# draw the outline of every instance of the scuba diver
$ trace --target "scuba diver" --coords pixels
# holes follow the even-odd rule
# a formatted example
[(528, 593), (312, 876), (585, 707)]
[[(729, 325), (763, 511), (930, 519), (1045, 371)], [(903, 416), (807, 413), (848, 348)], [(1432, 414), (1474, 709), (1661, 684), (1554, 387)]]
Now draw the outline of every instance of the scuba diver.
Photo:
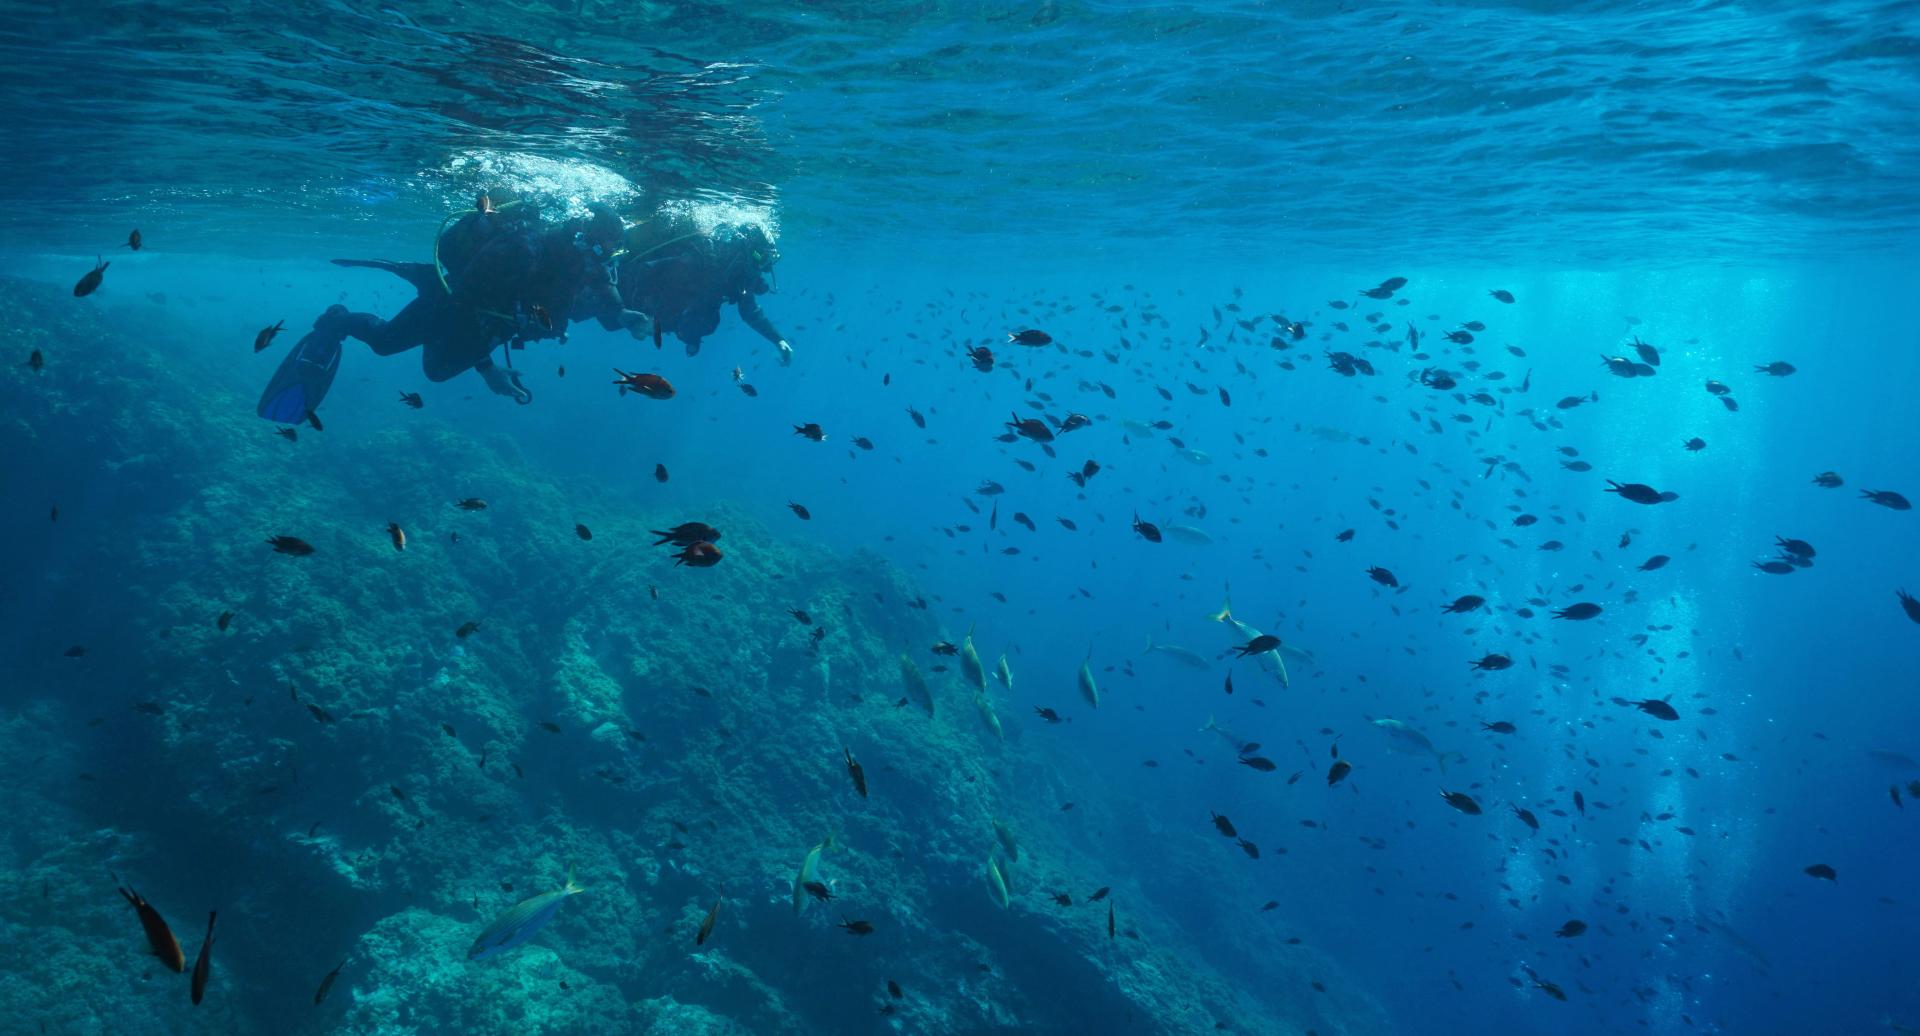
[[(564, 336), (569, 316), (580, 310), (593, 311), (609, 329), (626, 327), (638, 337), (647, 318), (621, 308), (612, 273), (625, 227), (611, 207), (595, 202), (588, 216), (551, 226), (542, 223), (536, 204), (527, 200), (495, 203), (484, 193), (475, 208), (451, 218), (437, 238), (434, 264), (334, 259), (336, 265), (384, 269), (410, 282), (417, 296), (390, 320), (337, 305), (328, 308), (284, 360), (259, 401), (259, 416), (283, 424), (300, 423), (320, 405), (338, 370), (344, 337), (358, 338), (383, 357), (421, 346), (423, 371), (431, 381), (443, 382), (469, 369), (477, 370), (492, 391), (526, 404), (532, 397), (511, 365), (510, 351), (533, 339)], [(491, 351), (501, 342), (507, 342), (507, 366), (494, 365)]]
[[(717, 329), (722, 302), (733, 302), (744, 322), (778, 349), (782, 365), (791, 364), (792, 348), (758, 304), (756, 296), (771, 290), (767, 276), (780, 256), (764, 229), (753, 223), (720, 226), (709, 235), (689, 226), (691, 221), (665, 219), (656, 226), (644, 224), (626, 232), (626, 256), (616, 267), (620, 303), (651, 318), (656, 347), (665, 332), (679, 337), (690, 356), (698, 352), (702, 339)], [(609, 311), (591, 313), (607, 325)], [(641, 327), (628, 324), (635, 338), (644, 333)]]

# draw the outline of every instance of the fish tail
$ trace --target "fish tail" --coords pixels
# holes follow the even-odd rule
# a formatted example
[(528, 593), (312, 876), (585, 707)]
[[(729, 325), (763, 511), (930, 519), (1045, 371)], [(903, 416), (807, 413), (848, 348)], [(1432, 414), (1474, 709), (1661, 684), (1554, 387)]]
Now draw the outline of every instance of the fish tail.
[(586, 887), (578, 885), (574, 879), (573, 865), (569, 864), (567, 873), (566, 882), (561, 891), (568, 895), (577, 894), (588, 890)]
[(1205, 732), (1211, 730), (1218, 729), (1214, 714), (1210, 714), (1206, 723), (1202, 728), (1199, 728), (1199, 732)]
[(1147, 642), (1142, 654), (1147, 654), (1153, 652), (1155, 645), (1151, 633), (1149, 633), (1147, 637)]
[(1223, 595), (1223, 603), (1218, 611), (1207, 616), (1213, 621), (1224, 622), (1232, 620), (1230, 593), (1230, 587)]

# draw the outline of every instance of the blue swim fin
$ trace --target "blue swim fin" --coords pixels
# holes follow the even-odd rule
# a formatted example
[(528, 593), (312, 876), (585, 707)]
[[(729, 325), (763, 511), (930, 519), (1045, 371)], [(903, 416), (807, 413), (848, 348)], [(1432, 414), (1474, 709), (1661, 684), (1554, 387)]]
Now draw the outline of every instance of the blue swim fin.
[(261, 397), (257, 409), (259, 416), (276, 423), (290, 425), (302, 423), (323, 401), (338, 371), (345, 331), (343, 318), (346, 313), (344, 307), (334, 306), (316, 320), (314, 329), (301, 339), (283, 361)]

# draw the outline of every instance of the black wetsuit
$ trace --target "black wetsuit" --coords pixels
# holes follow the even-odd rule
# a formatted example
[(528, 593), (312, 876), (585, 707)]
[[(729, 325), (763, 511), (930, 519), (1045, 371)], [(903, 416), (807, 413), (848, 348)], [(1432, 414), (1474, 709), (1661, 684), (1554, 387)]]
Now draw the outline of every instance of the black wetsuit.
[(537, 224), (505, 221), (495, 230), (484, 223), (501, 217), (469, 214), (442, 235), (440, 258), (448, 269), (446, 282), (452, 293), (412, 277), (419, 295), (389, 320), (370, 313), (348, 313), (341, 317), (343, 333), (367, 343), (377, 355), (390, 355), (423, 346), (423, 370), (430, 381), (441, 382), (488, 362), (493, 346), (504, 339), (520, 340), (558, 336), (581, 298), (617, 298), (603, 266), (574, 245), (575, 227), (570, 223), (540, 231)]
[(722, 303), (731, 302), (738, 308), (741, 319), (769, 342), (779, 344), (783, 339), (755, 298), (770, 288), (753, 256), (749, 245), (739, 240), (718, 242), (701, 235), (682, 244), (667, 256), (643, 257), (620, 265), (618, 292), (625, 305), (650, 316), (661, 332), (673, 334), (686, 344), (689, 354), (697, 352), (703, 338), (717, 330)]

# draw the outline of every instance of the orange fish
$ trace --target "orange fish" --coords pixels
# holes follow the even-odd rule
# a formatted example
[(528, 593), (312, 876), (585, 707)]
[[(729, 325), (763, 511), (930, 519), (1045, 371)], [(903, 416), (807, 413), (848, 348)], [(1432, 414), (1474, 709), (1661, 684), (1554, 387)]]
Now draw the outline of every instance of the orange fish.
[(690, 567), (711, 567), (718, 564), (723, 556), (711, 542), (699, 541), (686, 546), (684, 550), (675, 555), (677, 565), (684, 563)]
[(628, 373), (615, 368), (615, 372), (620, 379), (613, 383), (621, 387), (622, 393), (629, 390), (650, 398), (658, 400), (671, 399), (675, 394), (675, 390), (668, 381), (659, 375), (648, 373)]
[(182, 948), (168, 926), (155, 909), (135, 891), (125, 886), (117, 886), (119, 891), (136, 910), (153, 952), (165, 966), (176, 972), (185, 972), (186, 964)]

